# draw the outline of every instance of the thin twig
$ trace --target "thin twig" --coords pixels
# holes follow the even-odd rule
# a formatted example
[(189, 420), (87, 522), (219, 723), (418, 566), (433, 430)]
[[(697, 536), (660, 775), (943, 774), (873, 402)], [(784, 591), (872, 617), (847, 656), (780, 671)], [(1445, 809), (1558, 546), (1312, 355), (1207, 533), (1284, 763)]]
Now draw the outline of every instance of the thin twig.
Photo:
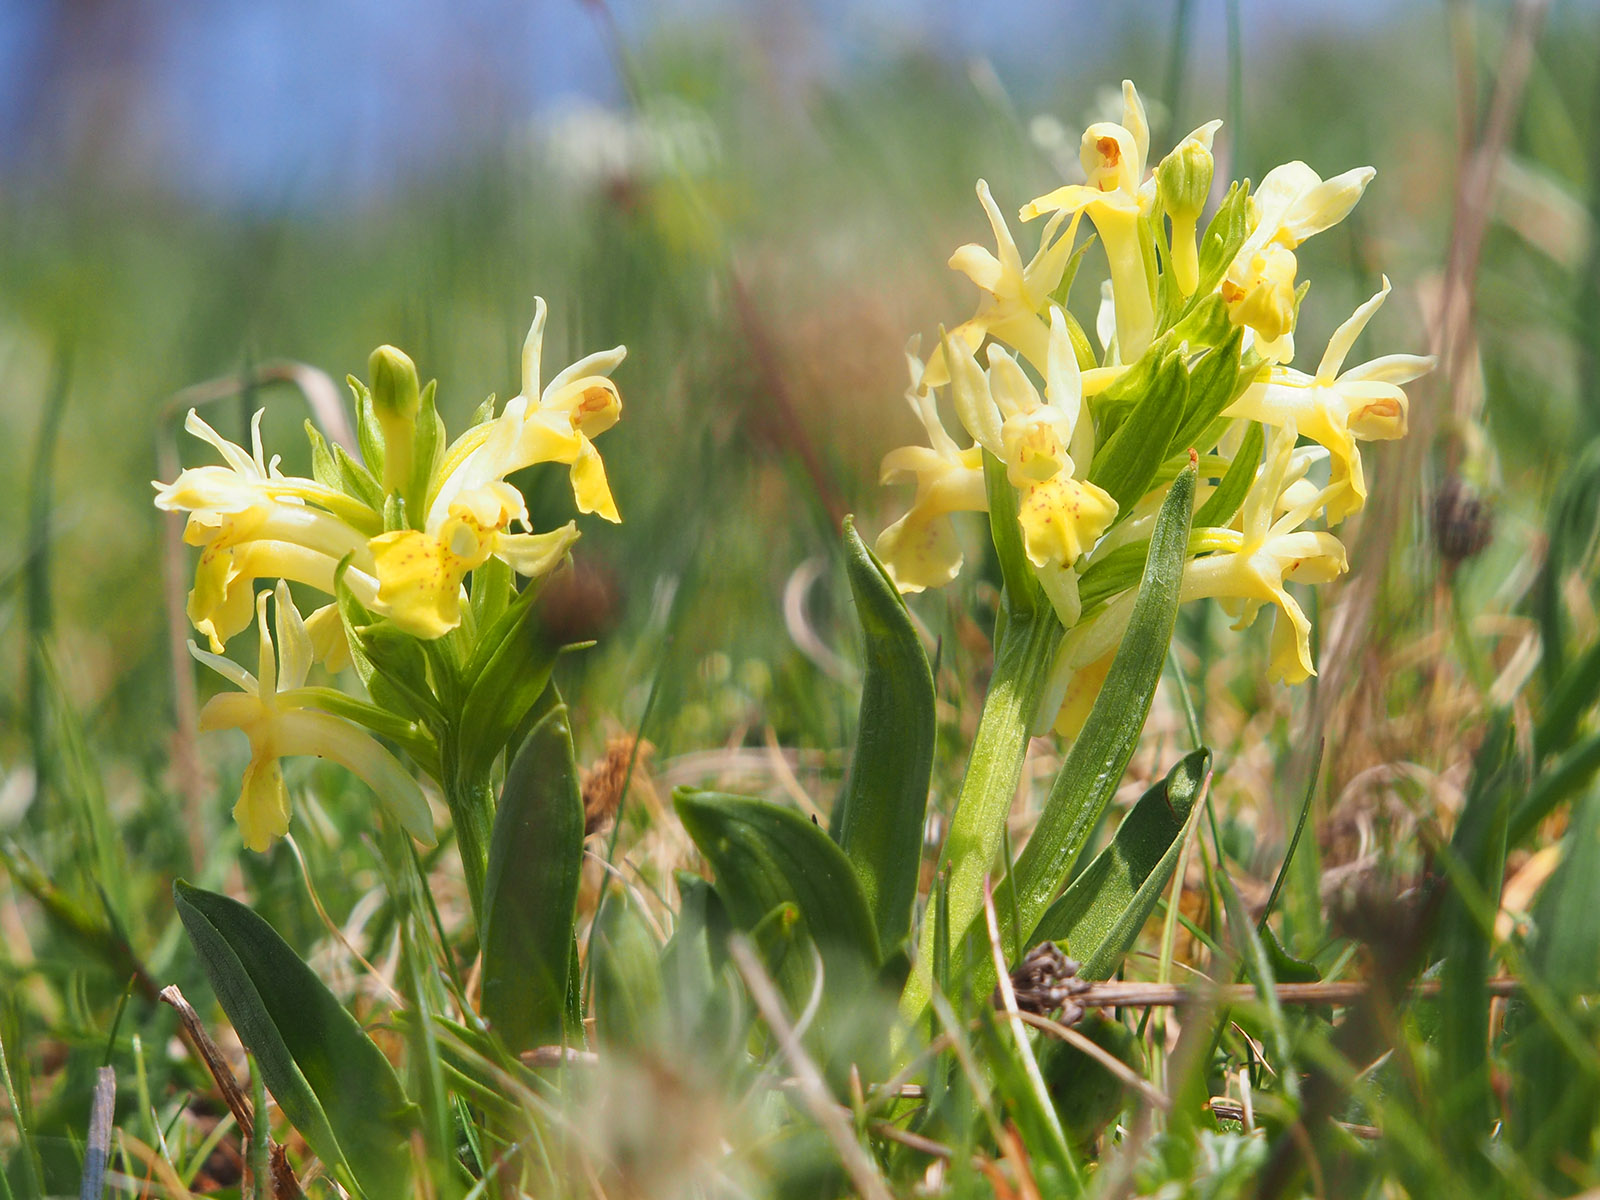
[(891, 1200), (891, 1195), (875, 1165), (857, 1141), (842, 1110), (833, 1101), (818, 1069), (804, 1050), (784, 1014), (780, 997), (745, 939), (737, 936), (729, 941), (729, 954), (746, 985), (752, 1000), (775, 1037), (796, 1078), (800, 1099), (834, 1146), (858, 1193), (867, 1200)]
[[(255, 1121), (253, 1108), (223, 1055), (210, 1036), (196, 1012), (176, 985), (169, 985), (160, 991), (158, 998), (176, 1011), (186, 1040), (198, 1055), (217, 1084), (225, 1103), (244, 1137), (248, 1139), (254, 1136)], [(273, 1200), (304, 1200), (304, 1195), (289, 1163), (285, 1147), (273, 1142), (269, 1133), (267, 1144), (271, 1168)]]
[[(1227, 1005), (1246, 1003), (1257, 998), (1258, 990), (1252, 983), (1201, 989), (1171, 984), (1128, 982), (1094, 983), (1075, 999), (1086, 1007), (1176, 1007), (1203, 1000), (1220, 1002)], [(1284, 983), (1275, 985), (1274, 990), (1279, 1003), (1299, 1005), (1350, 1005), (1365, 997), (1374, 987), (1368, 981), (1330, 981), (1310, 983)], [(1503, 977), (1487, 981), (1486, 990), (1492, 996), (1509, 996), (1520, 990), (1521, 984), (1516, 978)], [(1441, 990), (1439, 980), (1420, 982), (1410, 993), (1415, 996), (1437, 996)]]

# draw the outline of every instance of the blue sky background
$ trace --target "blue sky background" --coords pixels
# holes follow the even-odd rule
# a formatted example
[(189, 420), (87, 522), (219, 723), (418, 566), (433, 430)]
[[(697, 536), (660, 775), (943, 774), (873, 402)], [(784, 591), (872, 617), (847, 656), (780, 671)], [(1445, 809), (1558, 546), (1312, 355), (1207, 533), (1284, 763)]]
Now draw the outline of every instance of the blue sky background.
[[(5, 0), (0, 3), (0, 166), (13, 182), (78, 168), (97, 180), (131, 174), (185, 197), (267, 208), (355, 198), (444, 161), (571, 97), (616, 100), (620, 92), (599, 11), (578, 0)], [(758, 36), (793, 40), (797, 71), (825, 74), (886, 60), (912, 49), (960, 61), (979, 55), (991, 59), (1008, 83), (1053, 77), (1091, 63), (1109, 37), (1147, 26), (1164, 62), (1175, 5), (1154, 0), (1129, 5), (1033, 0), (978, 5), (964, 0), (753, 0), (656, 0), (618, 3), (609, 9), (626, 41), (638, 40), (660, 25), (711, 32), (737, 20)], [(1242, 0), (1248, 49), (1258, 52), (1285, 35), (1364, 29), (1419, 6), (1370, 0), (1322, 0), (1289, 4)], [(1223, 0), (1192, 4), (1193, 62), (1222, 60)]]

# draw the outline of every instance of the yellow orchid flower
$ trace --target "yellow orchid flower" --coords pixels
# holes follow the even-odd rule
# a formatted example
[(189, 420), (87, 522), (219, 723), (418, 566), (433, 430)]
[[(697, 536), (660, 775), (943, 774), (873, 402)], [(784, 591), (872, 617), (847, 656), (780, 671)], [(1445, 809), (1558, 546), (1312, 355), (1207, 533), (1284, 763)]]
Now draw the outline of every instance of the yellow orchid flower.
[(623, 346), (589, 355), (561, 371), (540, 391), (542, 339), (547, 310), (543, 298), (536, 298), (536, 314), (525, 341), (522, 358), (522, 391), (508, 403), (501, 419), (518, 432), (508, 471), (541, 462), (569, 463), (576, 502), (580, 513), (593, 512), (614, 523), (621, 519), (610, 491), (602, 462), (592, 440), (619, 420), (622, 405), (616, 385), (607, 377), (627, 356)]
[(519, 494), (508, 485), (500, 482), (457, 494), (441, 518), (423, 530), (393, 531), (370, 541), (379, 593), (370, 607), (413, 636), (431, 640), (442, 636), (461, 624), (462, 584), (466, 574), (482, 565), (491, 555), (501, 558), (520, 574), (532, 577), (546, 574), (560, 563), (579, 535), (574, 521), (542, 534), (508, 532), (512, 520), (525, 521), (527, 513)]
[(1020, 490), (1019, 517), (1027, 556), (1035, 567), (1071, 567), (1114, 521), (1118, 506), (1104, 490), (1075, 476), (1074, 456), (1086, 462), (1093, 454), (1092, 422), (1081, 421), (1083, 383), (1061, 310), (1052, 305), (1045, 400), (1041, 397), (1016, 360), (998, 345), (989, 345), (989, 372), (984, 374), (968, 349), (958, 341), (947, 343), (954, 405), (969, 433), (1007, 466), (1008, 480)]
[[(1045, 226), (1038, 251), (1026, 265), (985, 180), (979, 180), (975, 190), (996, 238), (996, 253), (971, 242), (956, 249), (947, 264), (966, 275), (985, 293), (977, 314), (948, 333), (974, 353), (988, 335), (1010, 344), (1040, 370), (1045, 368), (1050, 327), (1042, 314), (1062, 278), (1071, 254), (1077, 226), (1076, 219), (1061, 238), (1055, 236), (1063, 218), (1055, 217)], [(950, 380), (942, 345), (930, 358), (923, 377), (925, 386), (940, 387)]]
[(949, 514), (958, 511), (988, 511), (980, 445), (960, 448), (942, 424), (932, 388), (925, 383), (925, 370), (917, 351), (919, 339), (913, 338), (906, 351), (912, 381), (905, 398), (928, 434), (929, 446), (905, 446), (892, 451), (883, 459), (880, 482), (885, 484), (909, 477), (916, 481), (916, 491), (911, 510), (880, 533), (874, 550), (903, 594), (941, 586), (957, 576), (964, 558)]
[[(1323, 510), (1340, 487), (1311, 488), (1305, 474), (1323, 453), (1317, 448), (1296, 448), (1293, 427), (1277, 432), (1232, 529), (1207, 529), (1206, 546), (1213, 551), (1187, 563), (1180, 591), (1180, 604), (1207, 597), (1219, 598), (1242, 630), (1253, 622), (1263, 604), (1274, 604), (1280, 612), (1273, 629), (1270, 672), (1292, 685), (1315, 673), (1310, 654), (1308, 617), (1285, 588), (1285, 582), (1329, 583), (1348, 568), (1344, 546), (1331, 534), (1299, 528)], [(1117, 596), (1087, 620), (1069, 630), (1058, 651), (1048, 691), (1050, 697), (1042, 711), (1053, 715), (1053, 730), (1065, 737), (1075, 736), (1087, 718), (1126, 630), (1137, 591), (1131, 588)], [(1097, 552), (1104, 554), (1129, 526), (1148, 535), (1149, 522), (1166, 491), (1153, 491)]]
[(1241, 256), (1252, 256), (1267, 244), (1276, 243), (1293, 250), (1310, 237), (1341, 222), (1353, 208), (1377, 172), (1370, 166), (1352, 169), (1325, 181), (1304, 162), (1294, 161), (1271, 169), (1251, 197), (1252, 231), (1241, 249)]
[(499, 416), (468, 432), (447, 452), (432, 489), (423, 529), (385, 532), (369, 542), (379, 589), (373, 609), (416, 637), (437, 638), (459, 626), (463, 579), (493, 555), (526, 577), (543, 576), (560, 563), (579, 534), (574, 522), (545, 533), (511, 532), (513, 524), (526, 526), (528, 515), (522, 496), (504, 479), (513, 472), (540, 462), (568, 463), (578, 509), (614, 522), (621, 520), (592, 440), (614, 424), (620, 416), (620, 397), (608, 375), (626, 356), (623, 346), (588, 356), (562, 371), (540, 392), (542, 340), (548, 307), (540, 297), (522, 353), (522, 391), (508, 403)]
[(419, 786), (390, 753), (363, 728), (344, 718), (316, 708), (316, 691), (304, 686), (313, 658), (312, 638), (291, 599), (286, 581), (276, 585), (276, 646), (268, 631), (266, 590), (255, 599), (260, 641), (259, 673), (254, 677), (230, 660), (189, 643), (190, 654), (235, 684), (240, 690), (216, 695), (201, 710), (198, 726), (204, 731), (239, 729), (250, 741), (251, 757), (233, 813), (248, 849), (263, 851), (288, 830), (290, 818), (288, 795), (278, 760), (291, 756), (316, 756), (340, 763), (368, 784), (409, 833), (427, 845), (434, 843), (431, 814)]
[(1233, 324), (1245, 326), (1254, 332), (1253, 349), (1264, 358), (1274, 362), (1288, 362), (1294, 355), (1293, 331), (1296, 315), (1296, 277), (1298, 266), (1295, 254), (1280, 243), (1272, 241), (1248, 258), (1236, 257), (1218, 288)]
[(522, 390), (508, 402), (499, 416), (466, 432), (445, 453), (430, 493), (428, 525), (441, 523), (458, 493), (501, 479), (515, 471), (542, 462), (569, 464), (578, 511), (593, 512), (612, 522), (621, 521), (593, 440), (620, 419), (621, 405), (618, 388), (607, 376), (626, 358), (626, 348), (621, 346), (586, 356), (559, 373), (540, 391), (542, 343), (548, 305), (536, 296), (536, 313), (525, 340), (521, 360)]
[(314, 504), (355, 528), (376, 531), (382, 524), (381, 516), (346, 494), (310, 479), (284, 476), (278, 468), (278, 457), (266, 462), (259, 432), (265, 409), (256, 410), (251, 423), (252, 450), (248, 452), (219, 434), (191, 408), (185, 420), (185, 431), (215, 448), (226, 464), (183, 469), (172, 483), (152, 482), (157, 491), (156, 504), (161, 510), (189, 512), (184, 539), (191, 545), (206, 545), (223, 517), (269, 502)]
[(1242, 507), (1237, 530), (1212, 531), (1218, 552), (1195, 559), (1186, 566), (1179, 601), (1215, 597), (1238, 615), (1236, 630), (1250, 626), (1263, 604), (1274, 604), (1278, 610), (1272, 637), (1269, 674), (1293, 685), (1316, 673), (1310, 654), (1310, 621), (1284, 585), (1288, 582), (1327, 583), (1349, 569), (1343, 544), (1330, 533), (1299, 528), (1343, 489), (1335, 484), (1285, 508), (1281, 501), (1309, 465), (1307, 456), (1295, 456), (1296, 431), (1292, 421), (1275, 433), (1263, 464)]
[(1327, 520), (1332, 526), (1363, 507), (1368, 493), (1357, 441), (1394, 439), (1405, 436), (1409, 401), (1400, 386), (1433, 369), (1432, 357), (1392, 354), (1340, 371), (1354, 342), (1392, 289), (1386, 276), (1381, 290), (1356, 310), (1331, 337), (1316, 374), (1310, 376), (1286, 366), (1274, 365), (1265, 380), (1251, 385), (1224, 414), (1279, 427), (1291, 427), (1325, 447), (1330, 455), (1330, 482), (1339, 489), (1328, 501)]
[(229, 639), (249, 626), (253, 615), (254, 582), (261, 578), (284, 578), (332, 592), (335, 568), (347, 554), (353, 557), (346, 579), (357, 598), (369, 603), (378, 593), (366, 540), (382, 523), (368, 508), (340, 492), (309, 479), (282, 476), (275, 460), (265, 462), (260, 435), (261, 410), (252, 419), (252, 452), (228, 441), (191, 410), (186, 420), (185, 430), (216, 448), (226, 464), (185, 469), (171, 484), (156, 483), (158, 508), (189, 513), (183, 540), (202, 549), (187, 612), (196, 629), (206, 635), (213, 651), (220, 653)]
[(1020, 218), (1026, 222), (1048, 212), (1056, 215), (1086, 213), (1094, 224), (1105, 248), (1115, 302), (1118, 353), (1122, 362), (1131, 364), (1149, 343), (1154, 329), (1155, 279), (1151, 276), (1139, 232), (1139, 217), (1150, 212), (1156, 195), (1154, 185), (1143, 180), (1150, 136), (1144, 107), (1131, 81), (1123, 81), (1124, 111), (1122, 123), (1098, 122), (1087, 127), (1080, 146), (1080, 158), (1088, 179), (1085, 184), (1066, 185), (1034, 200), (1022, 208)]

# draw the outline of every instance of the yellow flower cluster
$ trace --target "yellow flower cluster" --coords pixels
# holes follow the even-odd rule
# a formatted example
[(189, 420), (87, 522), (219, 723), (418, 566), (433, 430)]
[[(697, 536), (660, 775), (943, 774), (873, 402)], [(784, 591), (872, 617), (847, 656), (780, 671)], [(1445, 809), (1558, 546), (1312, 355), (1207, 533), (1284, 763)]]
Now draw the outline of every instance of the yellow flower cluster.
[[(1056, 675), (1060, 730), (1075, 730), (1125, 628), (1137, 579), (1117, 551), (1145, 540), (1177, 468), (1199, 452), (1203, 478), (1182, 598), (1216, 597), (1246, 625), (1268, 604), (1279, 614), (1272, 641), (1271, 673), (1292, 683), (1313, 674), (1308, 619), (1285, 584), (1327, 582), (1348, 569), (1344, 547), (1329, 530), (1362, 508), (1368, 493), (1358, 442), (1404, 436), (1408, 401), (1401, 386), (1431, 369), (1432, 359), (1396, 354), (1344, 369), (1351, 346), (1390, 291), (1388, 282), (1335, 332), (1313, 376), (1294, 369), (1294, 327), (1308, 283), (1297, 283), (1299, 244), (1345, 218), (1375, 173), (1367, 166), (1324, 180), (1301, 161), (1275, 167), (1252, 193), (1248, 181), (1229, 189), (1202, 235), (1198, 223), (1212, 193), (1214, 120), (1193, 131), (1151, 168), (1146, 114), (1133, 84), (1124, 82), (1122, 121), (1090, 124), (1079, 148), (1085, 177), (1023, 205), (1021, 220), (1047, 217), (1037, 252), (1026, 263), (986, 183), (977, 187), (997, 248), (964, 245), (949, 259), (982, 293), (976, 315), (948, 332), (924, 367), (912, 346), (910, 403), (929, 435), (929, 445), (894, 450), (883, 462), (884, 482), (912, 476), (918, 485), (912, 509), (882, 533), (876, 548), (902, 592), (942, 585), (957, 576), (963, 557), (950, 514), (987, 509), (983, 456), (993, 455), (1016, 490), (1026, 555), (1066, 629)], [(1086, 215), (1102, 247), (1108, 269), (1096, 320), (1099, 354), (1064, 302), (1082, 252), (1076, 235)], [(940, 420), (938, 392), (942, 387), (971, 444), (963, 446)]]
[[(213, 699), (202, 716), (203, 728), (239, 728), (251, 738), (252, 758), (236, 813), (247, 846), (262, 850), (287, 829), (289, 811), (277, 759), (307, 753), (339, 761), (369, 783), (418, 838), (432, 839), (422, 795), (383, 747), (357, 721), (329, 710), (318, 689), (303, 686), (313, 660), (337, 670), (351, 659), (339, 605), (330, 602), (302, 620), (283, 581), (297, 582), (334, 596), (339, 582), (364, 610), (413, 638), (436, 640), (462, 625), (467, 575), (495, 557), (526, 578), (542, 577), (562, 562), (579, 533), (574, 522), (543, 533), (530, 530), (524, 499), (506, 477), (536, 463), (568, 465), (578, 510), (620, 520), (594, 440), (620, 418), (620, 396), (609, 376), (625, 357), (624, 347), (593, 354), (564, 369), (541, 389), (541, 350), (547, 308), (541, 298), (522, 353), (522, 390), (496, 415), (487, 408), (480, 421), (447, 446), (430, 385), (422, 390), (412, 361), (393, 346), (373, 353), (370, 389), (353, 379), (365, 462), (327, 444), (312, 430), (314, 478), (289, 476), (264, 455), (257, 412), (249, 451), (224, 439), (191, 410), (185, 429), (215, 448), (223, 463), (186, 469), (169, 483), (156, 482), (158, 508), (187, 514), (184, 540), (201, 551), (187, 613), (211, 649), (191, 651), (242, 689)], [(254, 622), (259, 624), (261, 672), (253, 678), (220, 655), (226, 643)], [(277, 656), (265, 620), (268, 591), (256, 593), (257, 580), (277, 580)]]

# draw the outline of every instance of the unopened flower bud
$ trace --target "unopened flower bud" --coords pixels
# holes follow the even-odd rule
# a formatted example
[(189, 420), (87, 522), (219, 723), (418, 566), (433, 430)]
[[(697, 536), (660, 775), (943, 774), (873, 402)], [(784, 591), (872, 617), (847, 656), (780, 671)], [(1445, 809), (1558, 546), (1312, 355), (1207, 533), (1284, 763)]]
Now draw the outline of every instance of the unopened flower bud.
[(374, 351), (369, 359), (372, 405), (383, 435), (384, 457), (383, 484), (386, 492), (404, 492), (410, 481), (416, 420), (420, 405), (420, 383), (415, 363), (404, 352), (391, 345), (382, 345)]
[(1198, 259), (1196, 247), (1196, 226), (1210, 191), (1214, 174), (1214, 161), (1210, 142), (1221, 121), (1213, 121), (1191, 133), (1157, 165), (1155, 175), (1159, 198), (1172, 224), (1173, 277), (1183, 295), (1191, 295), (1198, 287)]
[(416, 366), (409, 356), (392, 345), (382, 345), (372, 352), (369, 362), (369, 371), (374, 408), (381, 419), (392, 416), (413, 421), (419, 409), (420, 384)]

